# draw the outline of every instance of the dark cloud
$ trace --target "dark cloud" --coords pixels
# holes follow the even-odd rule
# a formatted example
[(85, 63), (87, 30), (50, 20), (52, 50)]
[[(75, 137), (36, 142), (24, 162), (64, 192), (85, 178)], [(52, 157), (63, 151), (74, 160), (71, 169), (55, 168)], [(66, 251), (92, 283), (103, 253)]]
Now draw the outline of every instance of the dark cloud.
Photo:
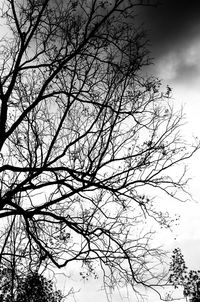
[(194, 78), (199, 80), (199, 75), (200, 71), (198, 65), (196, 64), (188, 64), (183, 61), (182, 62), (182, 63), (177, 66), (176, 71), (176, 75), (174, 78), (174, 79), (177, 83), (188, 84), (192, 84), (190, 83), (194, 81)]
[[(197, 63), (189, 57), (194, 55), (189, 50), (193, 44), (195, 46), (200, 39), (200, 0), (162, 0), (162, 4), (156, 7), (141, 7), (139, 13), (140, 22), (144, 22), (143, 26), (147, 31), (150, 42), (150, 50), (157, 63), (164, 58), (172, 57), (176, 58), (174, 62), (169, 62), (170, 64), (174, 63), (174, 70), (172, 74), (181, 80), (186, 80), (189, 78), (195, 77), (199, 71), (199, 67), (197, 67)], [(197, 56), (196, 52), (195, 56)]]
[(145, 7), (141, 8), (140, 13), (140, 17), (144, 22), (144, 26), (147, 30), (152, 44), (152, 48), (156, 55), (161, 55), (169, 51), (170, 49), (179, 48), (186, 44), (191, 42), (198, 34), (200, 39), (200, 0), (163, 0), (161, 5), (154, 7)]

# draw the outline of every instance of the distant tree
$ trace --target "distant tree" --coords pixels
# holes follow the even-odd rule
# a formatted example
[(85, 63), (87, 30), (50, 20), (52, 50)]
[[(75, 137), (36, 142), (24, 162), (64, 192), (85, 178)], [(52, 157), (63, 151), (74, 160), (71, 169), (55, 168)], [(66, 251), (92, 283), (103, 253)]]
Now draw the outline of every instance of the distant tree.
[(170, 271), (169, 282), (177, 289), (179, 285), (183, 287), (183, 293), (186, 298), (189, 297), (189, 301), (194, 302), (200, 302), (200, 270), (197, 271), (193, 270), (188, 270), (187, 266), (185, 264), (184, 256), (183, 256), (181, 251), (178, 247), (173, 251), (172, 260), (170, 266)]
[(24, 232), (20, 229), (21, 225), (21, 217), (14, 216), (11, 221), (9, 218), (4, 227), (4, 231), (7, 235), (7, 243), (2, 252), (3, 252), (4, 256), (1, 255), (0, 276), (0, 302), (57, 302), (66, 301), (65, 299), (71, 293), (71, 289), (64, 297), (60, 290), (54, 290), (53, 281), (43, 277), (48, 265), (41, 261), (41, 255), (38, 253), (33, 254), (28, 252), (26, 247), (27, 243), (23, 236)]
[(24, 279), (25, 280), (20, 280), (20, 281), (17, 288), (17, 293), (16, 302), (59, 302), (63, 301), (63, 297), (60, 291), (54, 291), (53, 288), (53, 282), (40, 275), (37, 273), (32, 273), (27, 275)]
[(8, 268), (4, 267), (0, 269), (0, 301), (3, 302), (59, 302), (63, 301), (63, 296), (61, 292), (53, 289), (53, 281), (49, 280), (35, 272), (35, 273), (31, 272), (24, 276), (14, 280), (15, 285), (14, 288), (14, 293), (12, 286), (13, 282), (12, 277), (13, 279), (12, 271)]
[(156, 206), (156, 196), (163, 193), (170, 198), (180, 199), (179, 192), (184, 193), (187, 182), (185, 166), (179, 164), (191, 156), (199, 147), (198, 143), (192, 146), (186, 144), (179, 131), (182, 120), (182, 113), (174, 111), (170, 98), (171, 90), (168, 86), (166, 92), (160, 92), (160, 81), (152, 77), (144, 77), (141, 68), (149, 64), (147, 44), (144, 32), (136, 26), (135, 17), (137, 7), (142, 2), (133, 0), (71, 0), (5, 0), (1, 5), (2, 23), (4, 27), (0, 43), (0, 192), (1, 242), (1, 259), (5, 262), (8, 255), (7, 249), (13, 223), (8, 224), (5, 232), (4, 223), (17, 217), (19, 223), (18, 228), (23, 244), (23, 248), (18, 255), (23, 263), (26, 259), (32, 263), (37, 259), (44, 263), (51, 262), (56, 268), (61, 268), (72, 262), (81, 262), (87, 270), (87, 274), (93, 274), (95, 265), (103, 271), (105, 285), (112, 287), (116, 285), (123, 286), (129, 284), (136, 290), (137, 285), (152, 287), (160, 281), (157, 266), (164, 253), (151, 245), (152, 231), (142, 230), (149, 218), (168, 228), (171, 221), (167, 214), (163, 213)]

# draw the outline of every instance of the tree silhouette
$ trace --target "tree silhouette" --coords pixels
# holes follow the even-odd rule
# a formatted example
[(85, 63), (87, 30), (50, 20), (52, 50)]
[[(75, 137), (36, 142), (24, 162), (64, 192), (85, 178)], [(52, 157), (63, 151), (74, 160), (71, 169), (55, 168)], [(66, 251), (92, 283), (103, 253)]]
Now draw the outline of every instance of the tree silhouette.
[[(0, 51), (0, 98), (1, 102), (0, 117), (0, 179), (1, 183), (0, 208), (0, 216), (3, 226), (9, 218), (12, 222), (17, 216), (23, 247), (19, 256), (22, 262), (26, 259), (34, 264), (34, 257), (45, 264), (50, 263), (60, 269), (72, 262), (82, 262), (91, 274), (95, 265), (103, 271), (105, 285), (111, 286), (130, 284), (134, 289), (137, 284), (152, 287), (157, 278), (157, 270), (152, 269), (159, 263), (163, 252), (149, 244), (152, 232), (141, 228), (149, 220), (154, 220), (163, 226), (170, 227), (170, 217), (156, 208), (154, 201), (160, 193), (165, 193), (167, 197), (180, 199), (179, 192), (185, 193), (186, 180), (185, 175), (185, 167), (174, 175), (172, 170), (189, 157), (199, 148), (198, 144), (191, 146), (186, 144), (179, 131), (183, 113), (173, 111), (173, 105), (170, 99), (171, 90), (168, 86), (166, 92), (160, 92), (161, 81), (153, 77), (144, 77), (141, 68), (149, 64), (147, 44), (144, 32), (136, 26), (135, 18), (136, 8), (141, 2), (120, 0), (111, 1), (97, 0), (64, 1), (38, 0), (5, 0), (1, 8), (2, 22), (5, 27), (5, 34), (1, 36)], [(11, 222), (6, 229), (1, 230), (1, 259), (6, 260), (10, 234), (13, 225)]]
[(14, 280), (15, 285), (13, 290), (12, 286), (13, 280), (12, 270), (3, 266), (0, 270), (0, 284), (1, 288), (0, 293), (0, 297), (2, 302), (53, 302), (59, 302), (63, 301), (63, 296), (60, 291), (55, 291), (53, 288), (53, 281), (49, 280), (35, 272), (30, 272), (25, 275), (18, 278)]
[(175, 288), (178, 288), (178, 286), (182, 286), (183, 288), (183, 293), (185, 297), (189, 297), (191, 302), (199, 302), (200, 300), (200, 271), (190, 270), (189, 271), (187, 267), (185, 264), (184, 256), (183, 256), (181, 251), (179, 248), (175, 248), (173, 252), (172, 259), (170, 266), (170, 271), (169, 282), (174, 285)]

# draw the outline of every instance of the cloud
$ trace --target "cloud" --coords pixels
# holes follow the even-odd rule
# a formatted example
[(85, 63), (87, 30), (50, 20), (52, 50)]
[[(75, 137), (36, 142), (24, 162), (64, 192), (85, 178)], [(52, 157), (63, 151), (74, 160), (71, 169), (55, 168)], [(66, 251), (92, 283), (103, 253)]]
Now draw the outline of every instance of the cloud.
[(199, 80), (200, 76), (200, 39), (192, 41), (191, 40), (191, 44), (184, 47), (178, 47), (172, 50), (160, 57), (155, 60), (155, 66), (156, 72), (159, 76), (167, 81), (169, 80), (178, 83), (186, 84), (187, 83), (194, 83)]
[(200, 20), (199, 16), (200, 10), (200, 0), (162, 0), (163, 4), (157, 7), (141, 7), (139, 12), (140, 18), (140, 22), (144, 22), (144, 27), (147, 31), (152, 47), (151, 46), (152, 53), (155, 58), (161, 57), (166, 54), (178, 48), (187, 46), (194, 39), (200, 34)]

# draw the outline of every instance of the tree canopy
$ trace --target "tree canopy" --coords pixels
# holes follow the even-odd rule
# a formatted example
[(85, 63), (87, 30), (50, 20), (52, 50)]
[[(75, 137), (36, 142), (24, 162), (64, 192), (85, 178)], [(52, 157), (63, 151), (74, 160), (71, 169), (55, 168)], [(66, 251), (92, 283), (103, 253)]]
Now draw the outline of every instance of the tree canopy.
[(61, 292), (53, 289), (53, 282), (35, 272), (33, 273), (30, 272), (25, 275), (21, 276), (17, 278), (13, 279), (13, 274), (12, 269), (1, 265), (0, 272), (0, 298), (2, 302), (59, 302), (63, 301), (63, 296)]
[(179, 285), (183, 287), (183, 294), (186, 298), (189, 297), (191, 302), (199, 302), (200, 300), (200, 270), (188, 270), (188, 268), (185, 263), (184, 257), (180, 249), (181, 248), (175, 248), (173, 252), (171, 259), (170, 267), (170, 271), (169, 282), (177, 289)]
[[(164, 254), (156, 247), (150, 245), (151, 231), (142, 230), (143, 222), (151, 218), (163, 226), (170, 227), (170, 217), (155, 206), (156, 197), (164, 193), (166, 197), (180, 199), (179, 192), (184, 193), (187, 182), (184, 165), (179, 165), (199, 148), (198, 143), (192, 145), (186, 144), (179, 131), (182, 122), (182, 112), (176, 112), (170, 99), (171, 88), (167, 87), (165, 92), (161, 92), (161, 83), (157, 78), (144, 76), (141, 68), (149, 64), (149, 54), (145, 34), (135, 21), (136, 7), (142, 2), (131, 0), (81, 0), (77, 1), (47, 0), (4, 0), (1, 7), (2, 25), (5, 29), (0, 42), (0, 180), (1, 184), (0, 199), (0, 216), (2, 223), (0, 247), (0, 258), (5, 260), (8, 255), (10, 233), (14, 224), (13, 221), (17, 222), (23, 249), (17, 249), (21, 262), (28, 260), (32, 267), (38, 257), (44, 264), (50, 263), (60, 269), (72, 262), (82, 262), (91, 273), (94, 262), (102, 271), (105, 284), (114, 286), (130, 284), (135, 290), (138, 284), (151, 287), (155, 283), (161, 282), (153, 268), (160, 263), (160, 257)], [(172, 172), (176, 167), (176, 175)]]

